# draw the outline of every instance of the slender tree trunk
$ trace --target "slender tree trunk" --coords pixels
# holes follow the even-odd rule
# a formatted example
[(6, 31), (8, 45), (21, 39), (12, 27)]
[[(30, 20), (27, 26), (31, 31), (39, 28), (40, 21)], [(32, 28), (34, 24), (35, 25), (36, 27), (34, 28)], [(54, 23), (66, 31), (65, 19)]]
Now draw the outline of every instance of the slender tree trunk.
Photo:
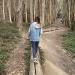
[(30, 22), (33, 22), (33, 0), (30, 0)]
[(71, 11), (70, 13), (71, 9), (71, 4), (70, 0), (68, 0), (68, 4), (69, 12), (69, 25), (71, 28)]
[(16, 0), (14, 0), (13, 3), (13, 10), (14, 8), (13, 12), (14, 10), (13, 16), (13, 20), (16, 21)]
[(18, 6), (17, 15), (17, 26), (18, 26), (20, 31), (22, 31), (22, 21), (23, 23), (22, 11), (23, 7), (22, 9), (22, 4), (23, 0), (19, 0), (18, 2)]
[(8, 7), (9, 19), (10, 23), (12, 23), (11, 11), (11, 2), (12, 1), (8, 0)]
[(42, 25), (42, 0), (39, 0), (39, 13), (41, 25)]
[(45, 0), (42, 0), (42, 24), (44, 27), (45, 23)]
[(51, 0), (48, 2), (50, 2), (49, 5), (49, 24), (51, 24), (52, 16), (52, 11), (51, 13), (52, 7), (52, 5)]
[[(75, 20), (75, 4), (74, 5), (74, 22)], [(73, 2), (75, 3), (75, 1)]]
[(3, 0), (3, 19), (5, 22), (5, 0)]
[(34, 0), (34, 18), (35, 20), (36, 12), (36, 0)]
[(34, 20), (37, 15), (38, 17), (38, 0), (34, 0)]
[(27, 4), (28, 4), (27, 0), (25, 0), (25, 19), (26, 21), (24, 22), (28, 23), (28, 19), (27, 12)]

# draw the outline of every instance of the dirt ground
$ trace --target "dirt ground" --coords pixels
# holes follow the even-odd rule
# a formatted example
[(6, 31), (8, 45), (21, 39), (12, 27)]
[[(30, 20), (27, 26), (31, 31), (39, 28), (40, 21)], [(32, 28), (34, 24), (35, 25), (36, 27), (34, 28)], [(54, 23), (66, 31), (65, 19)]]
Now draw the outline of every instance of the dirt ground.
[[(70, 57), (67, 53), (67, 51), (63, 49), (62, 44), (62, 36), (61, 36), (66, 30), (67, 29), (58, 22), (60, 21), (56, 22), (54, 27), (49, 28), (46, 30), (50, 32), (47, 32), (43, 33), (42, 38), (40, 43), (40, 47), (41, 47), (44, 53), (46, 61), (45, 62), (43, 66), (43, 69), (44, 75), (75, 75), (75, 60)], [(13, 50), (13, 51), (10, 56), (9, 60), (6, 65), (7, 66), (6, 73), (7, 71), (7, 75), (24, 75), (25, 71), (24, 56), (24, 48), (26, 44), (25, 43), (25, 34), (23, 34), (23, 37), (20, 42), (17, 48)]]
[(21, 33), (24, 34), (22, 36), (24, 37), (22, 37), (20, 42), (16, 49), (14, 49), (10, 55), (9, 61), (6, 63), (6, 68), (7, 66), (6, 71), (6, 75), (24, 75), (25, 71), (24, 57), (24, 53), (25, 43), (25, 33)]
[(73, 59), (68, 55), (66, 50), (64, 50), (64, 48), (62, 46), (62, 35), (66, 30), (66, 29), (63, 25), (58, 22), (54, 24), (58, 26), (51, 27), (53, 28), (48, 29), (46, 29), (50, 31), (48, 32), (43, 33), (42, 38), (40, 43), (40, 47), (41, 47), (44, 53), (46, 61), (45, 62), (43, 66), (43, 69), (44, 75), (75, 75), (75, 60)]

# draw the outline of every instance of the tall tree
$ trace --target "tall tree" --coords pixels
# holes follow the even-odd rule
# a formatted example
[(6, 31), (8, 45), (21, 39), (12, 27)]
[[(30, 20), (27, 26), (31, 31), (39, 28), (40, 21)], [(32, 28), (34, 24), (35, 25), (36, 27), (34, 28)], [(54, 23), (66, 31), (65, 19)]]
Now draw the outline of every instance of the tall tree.
[(42, 24), (44, 27), (45, 21), (45, 0), (42, 0)]
[(17, 27), (18, 25), (20, 32), (22, 29), (22, 21), (23, 23), (22, 11), (23, 8), (22, 7), (23, 0), (19, 0), (18, 3), (17, 16)]
[(27, 10), (28, 0), (23, 1), (25, 2), (25, 22), (28, 23), (28, 16), (27, 13), (28, 15)]
[(52, 5), (51, 0), (49, 0), (49, 24), (51, 24), (52, 14), (51, 9), (52, 11)]
[(8, 8), (9, 18), (10, 23), (12, 23), (11, 11), (11, 0), (8, 0), (8, 5), (7, 3)]
[(5, 22), (5, 0), (3, 0), (3, 19)]
[(11, 9), (13, 16), (12, 14), (13, 18), (13, 21), (17, 22), (16, 21), (16, 12), (17, 8), (16, 4), (16, 0), (12, 0), (12, 4), (13, 12)]
[(30, 21), (33, 22), (33, 0), (30, 0)]
[(34, 0), (34, 19), (37, 15), (38, 17), (38, 0)]
[(71, 23), (72, 23), (74, 19), (74, 15), (75, 11), (74, 12), (75, 8), (74, 10), (75, 4), (75, 0), (63, 0), (63, 10), (65, 22), (66, 26), (67, 24), (71, 29)]
[(69, 26), (71, 26), (71, 2), (70, 1), (72, 0), (68, 0), (68, 7), (69, 13), (68, 11), (69, 15)]

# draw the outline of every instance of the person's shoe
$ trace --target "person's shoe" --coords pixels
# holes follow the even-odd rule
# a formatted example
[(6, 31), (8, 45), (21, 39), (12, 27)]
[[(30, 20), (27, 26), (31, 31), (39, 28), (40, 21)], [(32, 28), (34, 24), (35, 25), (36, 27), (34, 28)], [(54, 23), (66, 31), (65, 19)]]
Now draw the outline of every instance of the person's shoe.
[(37, 58), (34, 58), (34, 63), (38, 64)]

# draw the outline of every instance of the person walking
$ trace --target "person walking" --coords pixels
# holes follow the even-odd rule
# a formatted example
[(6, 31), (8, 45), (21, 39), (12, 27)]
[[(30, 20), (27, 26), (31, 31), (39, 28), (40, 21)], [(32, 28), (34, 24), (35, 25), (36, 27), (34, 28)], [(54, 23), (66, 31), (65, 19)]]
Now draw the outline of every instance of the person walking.
[(35, 17), (35, 19), (33, 23), (32, 22), (29, 28), (28, 34), (31, 44), (32, 51), (33, 55), (34, 62), (38, 63), (37, 62), (37, 53), (40, 40), (42, 32), (42, 29), (40, 23), (40, 18), (39, 17)]

